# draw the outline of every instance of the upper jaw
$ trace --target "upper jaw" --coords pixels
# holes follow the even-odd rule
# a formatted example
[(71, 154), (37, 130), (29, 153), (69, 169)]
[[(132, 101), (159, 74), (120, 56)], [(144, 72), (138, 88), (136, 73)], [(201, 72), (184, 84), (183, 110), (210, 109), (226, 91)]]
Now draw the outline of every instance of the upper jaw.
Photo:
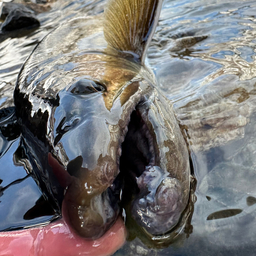
[[(65, 211), (64, 214), (76, 231), (82, 236), (90, 239), (94, 239), (103, 235), (113, 224), (116, 220), (119, 212), (118, 204), (120, 200), (121, 186), (116, 178), (119, 172), (119, 168), (121, 152), (121, 146), (127, 133), (128, 127), (132, 112), (141, 99), (141, 90), (137, 89), (134, 94), (129, 96), (123, 106), (120, 101), (116, 100), (111, 110), (106, 109), (103, 94), (99, 93), (91, 97), (80, 97), (71, 94), (67, 91), (59, 94), (60, 99), (60, 103), (53, 114), (51, 120), (55, 120), (52, 139), (53, 153), (52, 155), (62, 168), (63, 173), (67, 176), (68, 183), (62, 185), (66, 189), (63, 203)], [(66, 131), (59, 136), (60, 130)], [(130, 83), (128, 86), (135, 86)], [(73, 120), (78, 120), (74, 124)], [(56, 165), (52, 168), (56, 170)]]

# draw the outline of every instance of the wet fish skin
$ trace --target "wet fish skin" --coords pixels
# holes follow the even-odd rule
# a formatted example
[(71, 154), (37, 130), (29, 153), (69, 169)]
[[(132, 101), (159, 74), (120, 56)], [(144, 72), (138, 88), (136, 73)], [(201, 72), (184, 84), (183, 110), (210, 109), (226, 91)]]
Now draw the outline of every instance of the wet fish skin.
[(155, 136), (155, 149), (158, 153), (156, 154), (157, 158), (154, 165), (147, 166), (144, 172), (137, 180), (140, 191), (132, 206), (132, 213), (134, 217), (150, 234), (157, 235), (162, 235), (176, 226), (180, 219), (182, 213), (187, 205), (190, 191), (190, 171), (188, 151), (175, 116), (171, 106), (167, 99), (155, 89), (149, 100), (145, 101), (141, 108), (142, 117), (149, 127), (151, 127)]
[[(45, 38), (36, 48), (21, 70), (14, 95), (17, 113), (26, 145), (30, 148), (29, 157), (36, 173), (47, 185), (49, 195), (53, 198), (58, 198), (57, 207), (65, 189), (64, 203), (69, 206), (64, 215), (68, 217), (74, 228), (79, 234), (87, 238), (96, 239), (109, 229), (116, 219), (118, 214), (117, 200), (113, 200), (110, 189), (119, 172), (119, 160), (121, 152), (121, 145), (125, 137), (132, 112), (137, 108), (153, 139), (154, 159), (149, 162), (144, 174), (136, 180), (141, 191), (133, 204), (133, 216), (149, 232), (153, 234), (163, 234), (175, 226), (188, 202), (190, 175), (188, 151), (170, 104), (159, 92), (152, 74), (144, 65), (145, 53), (156, 26), (162, 2), (156, 0), (130, 1), (110, 0), (106, 8), (105, 16), (77, 18), (59, 27)], [(59, 168), (54, 169), (48, 157), (48, 152), (59, 162)], [(152, 176), (152, 170), (158, 170), (158, 179)], [(148, 215), (142, 214), (148, 211), (153, 214)], [(169, 197), (174, 204), (170, 205)], [(116, 17), (112, 13), (121, 14)], [(140, 200), (144, 200), (143, 206)], [(87, 38), (90, 38), (90, 45)]]

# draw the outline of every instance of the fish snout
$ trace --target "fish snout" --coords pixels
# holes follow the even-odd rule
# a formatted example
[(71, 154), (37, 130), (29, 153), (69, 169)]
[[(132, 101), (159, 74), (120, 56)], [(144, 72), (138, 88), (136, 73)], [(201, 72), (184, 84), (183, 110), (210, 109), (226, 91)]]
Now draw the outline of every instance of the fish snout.
[[(84, 198), (81, 200), (76, 199), (73, 193), (72, 188), (68, 188), (63, 201), (62, 212), (64, 218), (67, 223), (81, 236), (87, 239), (95, 239), (99, 238), (104, 235), (107, 230), (114, 224), (117, 219), (119, 212), (119, 208), (116, 201), (114, 202), (112, 193), (110, 189), (105, 190), (103, 193), (90, 196), (84, 191), (80, 192), (79, 198)], [(77, 190), (77, 185), (75, 185)]]
[[(66, 171), (62, 165), (49, 153), (48, 160), (50, 165), (61, 186), (66, 189), (62, 205), (62, 214), (64, 219), (72, 230), (81, 236), (87, 239), (96, 239), (102, 236), (116, 221), (119, 213), (120, 188), (117, 184), (117, 180), (113, 183), (114, 176), (116, 173), (115, 167), (111, 161), (101, 161), (101, 167), (96, 168), (98, 170), (91, 171), (80, 168), (79, 171), (75, 168), (77, 160), (79, 163), (79, 157), (68, 166), (68, 171)], [(74, 169), (72, 173), (70, 169)]]
[(140, 192), (137, 197), (134, 201), (132, 207), (132, 214), (135, 220), (144, 228), (151, 234), (157, 235), (161, 235), (169, 231), (176, 226), (180, 218), (183, 211), (182, 192), (182, 187), (179, 181), (175, 178), (171, 177), (158, 166), (154, 166), (152, 167), (147, 167), (143, 174), (137, 179), (137, 183), (139, 188), (140, 188)]

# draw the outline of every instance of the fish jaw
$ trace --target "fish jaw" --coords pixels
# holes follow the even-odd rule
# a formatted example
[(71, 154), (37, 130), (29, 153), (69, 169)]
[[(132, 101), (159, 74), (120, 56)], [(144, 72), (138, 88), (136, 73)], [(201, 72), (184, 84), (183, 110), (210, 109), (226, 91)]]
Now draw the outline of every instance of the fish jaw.
[[(49, 120), (49, 126), (52, 133), (48, 136), (52, 149), (52, 153), (48, 160), (53, 172), (61, 185), (65, 191), (65, 195), (63, 201), (64, 213), (68, 221), (76, 232), (83, 237), (89, 239), (96, 239), (102, 236), (115, 222), (119, 213), (120, 190), (113, 188), (113, 183), (119, 172), (119, 160), (121, 152), (121, 145), (125, 136), (131, 113), (141, 97), (141, 90), (137, 90), (133, 95), (123, 97), (123, 95), (117, 98), (111, 110), (106, 107), (104, 93), (100, 92), (96, 92), (89, 95), (80, 95), (77, 92), (81, 84), (71, 85), (72, 91), (68, 90), (59, 93), (59, 103)], [(129, 83), (127, 87), (134, 87), (133, 83)], [(137, 78), (134, 86), (137, 88)], [(79, 86), (76, 91), (75, 86)]]
[[(111, 202), (108, 189), (102, 193), (93, 191), (93, 193), (92, 189), (97, 190), (91, 187), (91, 191), (89, 191), (84, 189), (84, 182), (76, 177), (70, 175), (56, 159), (55, 159), (50, 152), (48, 155), (48, 160), (52, 170), (62, 186), (66, 188), (65, 194), (62, 205), (62, 215), (65, 220), (69, 225), (72, 230), (81, 236), (88, 239), (93, 240), (97, 239), (104, 235), (114, 224), (118, 217), (119, 209)], [(92, 195), (89, 193), (92, 191)]]
[[(131, 211), (132, 216), (137, 222), (141, 226), (152, 235), (163, 235), (169, 231), (177, 225), (188, 203), (190, 190), (190, 171), (189, 156), (186, 143), (184, 139), (170, 104), (166, 98), (157, 90), (153, 88), (152, 92), (144, 96), (141, 101), (136, 107), (136, 113), (133, 117), (134, 120), (130, 122), (141, 123), (140, 127), (132, 131), (133, 127), (129, 127), (127, 137), (123, 144), (123, 166), (128, 165), (124, 169), (127, 174), (123, 175), (128, 179), (134, 179), (134, 182), (139, 189), (132, 204)], [(139, 161), (137, 155), (142, 153), (145, 158), (146, 155), (147, 161)], [(131, 145), (138, 149), (135, 154), (130, 149)], [(139, 168), (132, 164), (133, 161), (136, 162)], [(141, 145), (147, 143), (147, 149)], [(144, 139), (138, 141), (139, 137)]]
[(103, 236), (106, 232), (108, 230), (113, 226), (116, 221), (118, 217), (119, 212), (117, 208), (116, 212), (112, 207), (111, 202), (109, 202), (109, 198), (105, 198), (104, 193), (103, 195), (99, 195), (90, 200), (90, 205), (82, 205), (74, 201), (72, 196), (70, 201), (69, 199), (64, 197), (62, 206), (63, 208), (62, 212), (63, 216), (70, 225), (75, 231), (80, 236), (90, 240), (94, 240), (99, 238)]
[(152, 235), (161, 235), (166, 233), (177, 225), (181, 217), (181, 215), (184, 210), (184, 204), (182, 203), (184, 195), (182, 187), (180, 183), (176, 178), (172, 178), (160, 168), (157, 166), (149, 166), (144, 172), (137, 180), (140, 191), (137, 197), (134, 201), (132, 205), (132, 215), (139, 225), (143, 227), (146, 231)]

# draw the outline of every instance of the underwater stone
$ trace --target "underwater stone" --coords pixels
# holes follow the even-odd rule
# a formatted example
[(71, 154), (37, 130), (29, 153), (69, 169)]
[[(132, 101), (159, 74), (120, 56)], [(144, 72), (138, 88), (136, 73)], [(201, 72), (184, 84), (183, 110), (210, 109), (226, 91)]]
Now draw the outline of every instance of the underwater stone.
[(0, 18), (3, 19), (5, 18), (5, 20), (2, 24), (1, 29), (3, 31), (10, 31), (28, 27), (35, 27), (40, 26), (40, 22), (38, 20), (35, 16), (33, 11), (30, 9), (24, 6), (19, 4), (9, 3), (3, 3), (2, 9), (1, 11)]
[(0, 8), (0, 19), (5, 20), (9, 13), (13, 11), (14, 10), (20, 9), (21, 10), (28, 12), (34, 13), (33, 10), (23, 5), (18, 3), (8, 2), (3, 2), (1, 7)]

